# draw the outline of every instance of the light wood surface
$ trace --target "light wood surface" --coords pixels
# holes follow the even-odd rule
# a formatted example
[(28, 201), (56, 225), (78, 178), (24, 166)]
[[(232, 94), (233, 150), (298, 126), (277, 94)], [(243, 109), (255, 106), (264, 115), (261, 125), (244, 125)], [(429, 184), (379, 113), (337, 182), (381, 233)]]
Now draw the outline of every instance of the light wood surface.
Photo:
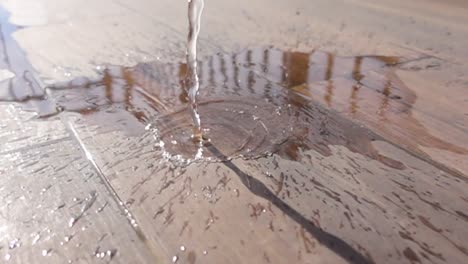
[[(299, 151), (300, 161), (289, 160), (283, 153), (250, 161), (238, 159), (225, 163), (197, 163), (184, 168), (176, 168), (161, 159), (161, 152), (154, 149), (154, 138), (137, 123), (135, 132), (107, 123), (97, 123), (89, 116), (68, 112), (39, 121), (30, 110), (44, 107), (40, 100), (46, 85), (63, 82), (80, 76), (97, 77), (96, 67), (108, 64), (130, 66), (144, 61), (166, 66), (167, 75), (178, 76), (178, 62), (183, 61), (186, 32), (186, 1), (150, 0), (101, 0), (97, 1), (59, 0), (2, 0), (2, 60), (0, 67), (16, 74), (14, 87), (27, 86), (20, 95), (28, 105), (0, 102), (0, 262), (26, 263), (161, 263), (465, 263), (468, 259), (468, 78), (468, 3), (462, 0), (438, 1), (297, 0), (249, 1), (207, 1), (202, 23), (200, 52), (205, 64), (218, 53), (229, 54), (270, 46), (286, 51), (320, 51), (341, 56), (376, 55), (398, 56), (401, 60), (392, 71), (384, 74), (376, 68), (366, 72), (367, 80), (357, 92), (355, 80), (338, 75), (333, 77), (334, 89), (325, 81), (288, 85), (292, 101), (305, 100), (330, 113), (330, 119), (338, 123), (352, 124), (376, 139), (354, 148), (353, 144), (329, 144), (322, 148), (310, 148)], [(391, 99), (379, 90), (382, 78), (392, 80)], [(48, 99), (57, 102), (66, 91), (50, 91)], [(8, 80), (0, 83), (2, 99), (8, 90)], [(37, 80), (32, 86), (24, 81), (24, 71), (31, 72), (25, 80)], [(350, 72), (356, 67), (351, 64), (343, 71)], [(387, 166), (390, 161), (399, 161), (398, 166)], [(167, 88), (165, 97), (174, 92)]]

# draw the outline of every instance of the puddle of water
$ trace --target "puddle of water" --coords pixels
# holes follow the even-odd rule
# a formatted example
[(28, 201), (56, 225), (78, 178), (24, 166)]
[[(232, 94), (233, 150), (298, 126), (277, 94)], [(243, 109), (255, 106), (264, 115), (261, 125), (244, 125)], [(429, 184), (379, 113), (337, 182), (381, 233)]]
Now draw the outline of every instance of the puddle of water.
[(57, 113), (53, 103), (48, 102), (41, 84), (36, 80), (39, 80), (23, 52), (18, 46), (11, 34), (23, 28), (9, 22), (10, 14), (5, 10), (0, 7), (0, 70), (0, 102), (21, 102), (24, 108), (28, 110), (39, 109), (43, 115), (51, 115)]
[[(76, 79), (69, 83), (56, 85), (48, 88), (48, 94), (54, 98), (60, 109), (81, 114), (93, 123), (112, 130), (117, 129), (125, 131), (131, 135), (146, 133), (145, 127), (153, 133), (158, 147), (166, 153), (166, 157), (182, 164), (186, 164), (201, 157), (205, 160), (223, 160), (235, 157), (254, 158), (275, 153), (294, 160), (300, 159), (300, 150), (313, 149), (325, 155), (331, 154), (328, 145), (341, 145), (392, 167), (403, 168), (402, 163), (382, 156), (373, 148), (372, 141), (380, 139), (377, 135), (315, 101), (312, 94), (305, 93), (304, 86), (325, 83), (329, 92), (325, 96), (331, 102), (334, 93), (365, 86), (374, 93), (383, 94), (389, 100), (402, 100), (413, 95), (393, 85), (393, 80), (385, 77), (400, 60), (395, 57), (370, 56), (352, 57), (339, 57), (332, 54), (318, 51), (307, 53), (280, 50), (272, 48), (258, 48), (234, 54), (218, 54), (199, 62), (200, 98), (198, 109), (204, 120), (203, 132), (217, 150), (215, 154), (205, 146), (201, 147), (191, 140), (194, 125), (189, 111), (188, 96), (183, 86), (187, 70), (186, 64), (143, 63), (131, 68), (110, 67), (105, 70), (100, 80)], [(335, 79), (352, 80), (356, 87), (342, 87)], [(359, 104), (360, 97), (354, 104)]]
[[(422, 125), (409, 114), (417, 97), (394, 74), (394, 68), (406, 62), (397, 57), (373, 56), (340, 57), (322, 51), (303, 52), (283, 51), (272, 48), (257, 48), (233, 54), (219, 54), (205, 59), (197, 65), (198, 70), (188, 70), (186, 64), (170, 64), (152, 63), (140, 64), (132, 68), (120, 67), (108, 67), (102, 74), (102, 78), (97, 80), (78, 78), (66, 84), (58, 84), (48, 88), (45, 94), (37, 77), (10, 34), (21, 28), (8, 22), (9, 14), (0, 8), (3, 64), (5, 78), (0, 83), (0, 102), (21, 102), (24, 108), (37, 110), (39, 117), (50, 117), (62, 111), (77, 112), (85, 116), (87, 120), (100, 126), (100, 131), (122, 130), (131, 135), (145, 134), (145, 127), (149, 128), (166, 157), (181, 164), (187, 164), (197, 159), (208, 160), (222, 160), (236, 157), (255, 158), (277, 152), (290, 159), (300, 159), (300, 150), (314, 149), (325, 155), (330, 154), (328, 145), (341, 145), (391, 166), (401, 168), (402, 164), (383, 157), (373, 149), (371, 142), (380, 138), (368, 129), (362, 128), (349, 119), (370, 121), (372, 129), (404, 123), (409, 127), (408, 141), (415, 134), (420, 135), (421, 140), (414, 144), (399, 142), (408, 149), (414, 149), (418, 144), (461, 153), (467, 152), (430, 135)], [(199, 113), (203, 119), (203, 133), (219, 151), (215, 154), (192, 140), (193, 131), (197, 129), (199, 123), (190, 108), (195, 102), (196, 89), (188, 89), (187, 77), (198, 72), (201, 101), (197, 104)], [(345, 101), (340, 107), (335, 104), (337, 100)], [(363, 118), (363, 114), (377, 117)], [(330, 107), (340, 112), (329, 111)]]

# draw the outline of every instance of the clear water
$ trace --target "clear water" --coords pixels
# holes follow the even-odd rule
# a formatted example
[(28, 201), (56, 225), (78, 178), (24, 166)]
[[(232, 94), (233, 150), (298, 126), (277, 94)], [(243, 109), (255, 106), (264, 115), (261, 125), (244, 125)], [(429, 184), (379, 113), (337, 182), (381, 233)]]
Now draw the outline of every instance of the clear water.
[(187, 50), (186, 54), (187, 70), (185, 81), (185, 87), (187, 91), (191, 107), (191, 114), (194, 125), (193, 133), (193, 137), (197, 142), (202, 140), (201, 122), (197, 104), (197, 96), (199, 92), (199, 79), (197, 71), (197, 43), (200, 30), (200, 22), (205, 0), (189, 0), (188, 5), (189, 5), (188, 10), (189, 30), (187, 42)]
[[(288, 159), (298, 160), (302, 150), (313, 149), (325, 155), (330, 155), (329, 145), (343, 145), (354, 151), (393, 167), (402, 167), (400, 163), (379, 155), (371, 143), (380, 138), (370, 130), (360, 126), (345, 116), (358, 115), (362, 106), (384, 118), (393, 118), (393, 111), (408, 112), (416, 96), (409, 90), (392, 74), (395, 64), (399, 63), (399, 58), (376, 56), (341, 57), (329, 53), (317, 51), (309, 52), (284, 51), (273, 48), (257, 48), (232, 54), (218, 54), (197, 63), (200, 99), (197, 103), (197, 111), (203, 118), (202, 132), (207, 139), (202, 144), (193, 141), (193, 129), (194, 125), (189, 92), (184, 86), (190, 67), (186, 64), (143, 63), (131, 68), (111, 67), (104, 71), (102, 79), (92, 80), (80, 78), (69, 83), (48, 87), (48, 93), (64, 111), (80, 113), (85, 119), (109, 130), (119, 130), (131, 135), (151, 134), (155, 140), (155, 147), (163, 153), (166, 158), (178, 164), (186, 165), (196, 160), (211, 161), (227, 160), (238, 157), (251, 159), (277, 153)], [(338, 103), (350, 106), (338, 112), (329, 110), (328, 106)], [(387, 106), (393, 101), (406, 102), (398, 105), (399, 109), (391, 109)]]

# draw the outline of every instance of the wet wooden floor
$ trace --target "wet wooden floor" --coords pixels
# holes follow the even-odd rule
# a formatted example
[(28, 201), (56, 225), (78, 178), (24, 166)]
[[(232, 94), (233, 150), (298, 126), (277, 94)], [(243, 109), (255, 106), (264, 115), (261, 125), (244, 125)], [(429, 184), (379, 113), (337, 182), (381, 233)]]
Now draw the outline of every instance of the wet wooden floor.
[[(21, 1), (3, 4), (2, 21), (0, 104), (0, 260), (6, 263), (387, 263), (466, 263), (468, 259), (468, 65), (468, 5), (462, 1), (416, 1), (410, 4), (403, 1), (254, 1), (207, 1), (201, 32), (202, 74), (206, 96), (239, 95), (239, 87), (253, 101), (268, 88), (272, 101), (283, 96), (292, 107), (308, 110), (296, 120), (311, 122), (310, 128), (295, 120), (294, 127), (301, 144), (287, 140), (274, 155), (248, 160), (240, 159), (219, 163), (196, 163), (181, 169), (161, 160), (161, 154), (154, 146), (154, 135), (145, 130), (146, 117), (161, 110), (135, 94), (128, 96), (128, 77), (118, 75), (110, 87), (94, 83), (85, 87), (79, 76), (96, 76), (95, 66), (107, 64), (125, 66), (146, 62), (130, 69), (145, 98), (179, 98), (178, 85), (186, 29), (185, 2), (140, 0), (62, 1)], [(94, 109), (104, 106), (111, 110), (126, 110), (114, 120), (113, 111), (94, 113)], [(386, 71), (368, 55), (384, 55)], [(69, 79), (83, 90), (60, 89)], [(223, 152), (227, 147), (213, 143), (212, 152)], [(240, 72), (223, 70), (230, 65), (239, 65)], [(39, 108), (46, 118), (38, 119), (35, 113)], [(31, 19), (30, 10), (36, 10), (35, 19)], [(276, 70), (291, 70), (278, 76)], [(224, 86), (226, 90), (208, 88)]]

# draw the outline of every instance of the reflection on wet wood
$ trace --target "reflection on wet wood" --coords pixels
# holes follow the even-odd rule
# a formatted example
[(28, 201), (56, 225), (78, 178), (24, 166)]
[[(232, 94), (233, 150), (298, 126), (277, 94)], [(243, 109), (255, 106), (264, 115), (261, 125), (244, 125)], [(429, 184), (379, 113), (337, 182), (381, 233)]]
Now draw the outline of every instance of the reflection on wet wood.
[[(247, 149), (256, 148), (261, 152), (270, 151), (267, 146), (274, 146), (293, 137), (296, 145), (318, 148), (325, 152), (327, 145), (347, 144), (349, 149), (360, 152), (369, 151), (366, 155), (395, 166), (399, 165), (375, 153), (370, 145), (359, 145), (364, 141), (357, 138), (369, 136), (371, 141), (381, 137), (429, 161), (431, 157), (419, 147), (429, 147), (467, 156), (468, 150), (462, 146), (452, 144), (434, 136), (413, 116), (413, 112), (421, 113), (414, 105), (417, 96), (395, 75), (395, 70), (415, 60), (426, 59), (423, 55), (409, 59), (395, 57), (373, 56), (339, 57), (329, 53), (314, 51), (307, 53), (258, 48), (231, 55), (221, 54), (208, 58), (200, 63), (201, 99), (200, 111), (207, 122), (217, 122), (217, 118), (235, 118), (224, 113), (224, 109), (250, 114), (262, 120), (249, 124), (245, 130), (252, 130), (244, 136), (242, 130), (232, 134), (242, 137), (266, 132), (257, 129), (260, 121), (267, 131), (294, 129), (300, 132), (268, 138), (263, 145), (243, 146), (241, 142), (232, 145), (223, 152), (249, 156), (254, 155), (244, 151), (234, 152), (241, 146)], [(141, 64), (134, 68), (112, 68), (105, 71), (103, 79), (98, 81), (79, 79), (67, 84), (50, 88), (51, 94), (56, 97), (61, 108), (86, 115), (112, 126), (127, 130), (134, 134), (142, 133), (144, 125), (158, 116), (167, 114), (178, 122), (166, 128), (171, 134), (171, 140), (180, 140), (172, 129), (191, 126), (189, 119), (183, 116), (187, 103), (186, 96), (181, 86), (186, 69), (185, 64)], [(461, 175), (457, 170), (465, 171), (465, 164), (444, 164), (437, 163), (442, 169), (450, 169), (453, 173)], [(339, 121), (328, 123), (328, 114), (323, 114), (322, 105), (339, 113)], [(186, 144), (171, 145), (163, 138), (166, 144), (175, 153), (190, 151)], [(218, 126), (211, 129), (220, 133), (219, 145), (227, 145), (224, 139), (232, 129), (224, 131)], [(347, 130), (348, 143), (340, 142), (341, 131)], [(347, 119), (369, 128), (372, 132), (364, 130), (352, 123), (345, 125)], [(301, 115), (292, 123), (288, 115)], [(250, 122), (237, 115), (238, 123)], [(272, 121), (270, 111), (279, 113)], [(455, 126), (449, 129), (462, 134)], [(213, 107), (215, 100), (222, 103), (218, 106)], [(284, 91), (280, 86), (295, 92)], [(404, 130), (396, 129), (404, 125)], [(230, 106), (227, 101), (234, 101)], [(205, 128), (212, 128), (207, 123)], [(211, 137), (216, 141), (216, 134)]]

